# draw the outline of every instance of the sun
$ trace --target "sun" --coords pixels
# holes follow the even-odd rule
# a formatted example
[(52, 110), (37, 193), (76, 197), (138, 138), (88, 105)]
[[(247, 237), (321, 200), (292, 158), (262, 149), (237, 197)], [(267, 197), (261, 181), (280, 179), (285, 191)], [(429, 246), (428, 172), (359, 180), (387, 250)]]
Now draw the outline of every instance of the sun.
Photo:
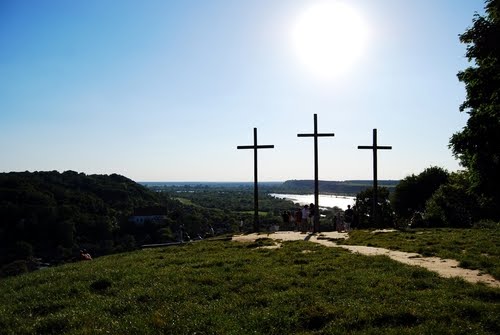
[(327, 79), (338, 76), (348, 71), (362, 55), (367, 42), (368, 30), (364, 21), (358, 12), (344, 3), (328, 1), (316, 3), (304, 10), (296, 19), (292, 32), (292, 45), (298, 59), (310, 73), (318, 77)]

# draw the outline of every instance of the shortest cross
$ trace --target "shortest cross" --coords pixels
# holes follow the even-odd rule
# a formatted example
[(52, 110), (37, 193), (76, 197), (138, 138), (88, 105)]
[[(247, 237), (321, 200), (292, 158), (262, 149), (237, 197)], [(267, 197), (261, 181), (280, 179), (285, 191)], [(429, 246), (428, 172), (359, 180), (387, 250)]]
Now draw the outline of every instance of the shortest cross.
[(274, 145), (257, 145), (257, 128), (253, 128), (254, 138), (254, 144), (245, 146), (237, 146), (237, 149), (254, 149), (254, 232), (259, 232), (259, 225), (258, 202), (258, 179), (257, 156), (257, 150), (260, 149), (274, 148)]
[(376, 224), (376, 209), (378, 201), (377, 197), (378, 189), (377, 191), (378, 186), (377, 173), (377, 150), (381, 149), (385, 149), (389, 150), (392, 149), (392, 146), (377, 146), (377, 129), (373, 129), (373, 146), (358, 146), (358, 149), (372, 149), (373, 151), (373, 203), (372, 212), (373, 224)]

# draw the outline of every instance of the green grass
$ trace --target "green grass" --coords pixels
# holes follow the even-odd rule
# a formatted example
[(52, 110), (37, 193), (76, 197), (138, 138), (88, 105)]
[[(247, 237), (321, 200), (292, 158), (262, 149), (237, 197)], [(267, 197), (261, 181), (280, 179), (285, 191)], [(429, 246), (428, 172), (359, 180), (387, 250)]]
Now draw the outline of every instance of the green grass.
[(349, 239), (337, 242), (341, 244), (358, 245), (366, 245), (410, 252), (415, 252), (427, 257), (432, 256), (454, 259), (459, 261), (461, 267), (472, 269), (479, 269), (494, 276), (496, 279), (500, 280), (500, 228), (482, 228), (480, 229), (418, 229), (385, 233), (375, 233), (365, 230), (356, 230), (349, 233)]
[(183, 204), (186, 205), (198, 207), (202, 207), (192, 202), (192, 200), (184, 198), (178, 197), (176, 197), (172, 199), (177, 200)]
[(458, 279), (444, 279), (422, 268), (403, 265), (383, 256), (371, 257), (354, 254), (339, 248), (328, 248), (305, 241), (285, 242), (282, 248), (274, 250), (256, 248), (271, 243), (267, 238), (251, 244), (206, 241), (179, 246), (157, 249), (150, 249), (98, 258), (90, 262), (79, 262), (6, 279), (0, 280), (0, 333), (7, 334), (306, 334), (500, 334), (500, 290), (467, 283)]

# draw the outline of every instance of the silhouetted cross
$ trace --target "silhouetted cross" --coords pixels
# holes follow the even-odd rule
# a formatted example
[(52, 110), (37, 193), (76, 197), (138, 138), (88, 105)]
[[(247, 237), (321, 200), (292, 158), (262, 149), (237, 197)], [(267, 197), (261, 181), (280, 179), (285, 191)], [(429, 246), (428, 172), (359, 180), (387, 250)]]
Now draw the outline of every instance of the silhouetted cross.
[(259, 231), (258, 196), (258, 185), (257, 150), (262, 149), (274, 148), (274, 145), (257, 145), (257, 128), (253, 128), (254, 138), (254, 144), (245, 146), (237, 146), (237, 149), (254, 149), (254, 233)]
[(377, 146), (377, 129), (373, 129), (373, 146), (358, 146), (358, 149), (373, 149), (373, 201), (372, 214), (373, 222), (376, 226), (377, 221), (376, 220), (376, 208), (378, 201), (377, 196), (378, 198), (377, 164), (377, 150), (382, 149), (388, 149), (388, 150), (392, 149), (392, 146)]
[(314, 146), (315, 180), (315, 192), (314, 197), (315, 205), (314, 218), (313, 233), (319, 232), (320, 229), (319, 224), (319, 190), (318, 167), (318, 137), (331, 137), (335, 136), (334, 133), (318, 133), (317, 128), (317, 114), (314, 114), (314, 133), (310, 134), (297, 134), (298, 137), (314, 137)]

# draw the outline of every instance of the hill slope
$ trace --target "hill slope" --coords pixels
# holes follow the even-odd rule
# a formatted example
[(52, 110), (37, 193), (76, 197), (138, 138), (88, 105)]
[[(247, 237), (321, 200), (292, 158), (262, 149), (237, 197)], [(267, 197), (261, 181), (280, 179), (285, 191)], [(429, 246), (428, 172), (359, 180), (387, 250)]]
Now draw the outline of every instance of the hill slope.
[(102, 257), (93, 261), (75, 263), (2, 280), (0, 284), (0, 328), (3, 334), (98, 334), (290, 334), (294, 333), (351, 334), (366, 333), (389, 334), (463, 333), (494, 334), (499, 332), (500, 316), (498, 309), (500, 296), (497, 290), (452, 279), (444, 279), (421, 268), (402, 265), (382, 256), (370, 257), (354, 254), (338, 249), (330, 249), (303, 241), (284, 243), (282, 248), (274, 250), (256, 248), (270, 243), (264, 239), (250, 245), (232, 242), (215, 242), (203, 241), (182, 246), (147, 250)]
[(164, 200), (159, 195), (127, 178), (119, 175), (87, 175), (69, 170), (63, 173), (53, 172), (42, 172), (0, 173), (0, 264), (8, 262), (19, 256), (29, 256), (34, 250), (35, 255), (58, 254), (71, 253), (74, 246), (90, 244), (98, 245), (104, 241), (113, 241), (120, 224), (126, 221), (136, 207), (164, 204)]

